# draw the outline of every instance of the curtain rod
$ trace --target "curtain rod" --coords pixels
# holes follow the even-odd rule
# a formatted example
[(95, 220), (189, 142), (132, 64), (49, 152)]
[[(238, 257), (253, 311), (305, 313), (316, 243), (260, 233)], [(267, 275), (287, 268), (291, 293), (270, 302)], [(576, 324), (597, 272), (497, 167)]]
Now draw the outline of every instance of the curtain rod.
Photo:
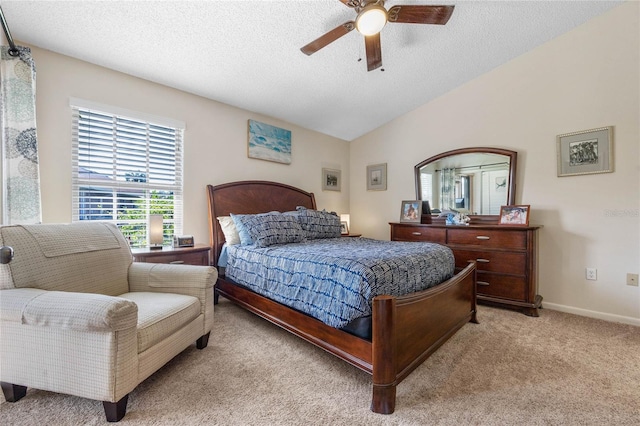
[(10, 47), (8, 51), (11, 56), (18, 56), (19, 54), (19, 50), (17, 49), (9, 30), (4, 14), (1, 7), (0, 8), (0, 18), (3, 29)]

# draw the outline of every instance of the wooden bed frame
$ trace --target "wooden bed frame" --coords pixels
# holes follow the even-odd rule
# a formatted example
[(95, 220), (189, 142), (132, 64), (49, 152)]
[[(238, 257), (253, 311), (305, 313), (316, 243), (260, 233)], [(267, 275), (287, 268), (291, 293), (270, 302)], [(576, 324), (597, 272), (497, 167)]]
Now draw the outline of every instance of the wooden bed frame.
[[(379, 296), (372, 301), (372, 340), (368, 341), (327, 325), (314, 318), (257, 294), (220, 276), (216, 286), (216, 296), (221, 295), (252, 312), (372, 375), (373, 391), (371, 410), (377, 413), (390, 414), (395, 410), (396, 386), (468, 321), (476, 322), (476, 263), (472, 263), (449, 280), (435, 287), (401, 297)], [(265, 181), (239, 181), (215, 186), (207, 185), (211, 246), (211, 265), (216, 266), (225, 239), (216, 217), (231, 214), (252, 214), (270, 211), (292, 211), (298, 206), (316, 209), (314, 194), (283, 184)]]

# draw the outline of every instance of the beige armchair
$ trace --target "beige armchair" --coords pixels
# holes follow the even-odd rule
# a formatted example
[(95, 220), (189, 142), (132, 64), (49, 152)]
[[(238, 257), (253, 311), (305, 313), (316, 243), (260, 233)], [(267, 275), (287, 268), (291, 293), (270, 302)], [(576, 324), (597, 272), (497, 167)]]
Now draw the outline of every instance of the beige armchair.
[(13, 259), (8, 248), (1, 251), (4, 264), (0, 264), (0, 379), (5, 399), (12, 403), (24, 397), (28, 387), (78, 396), (101, 401), (108, 421), (118, 421), (125, 415), (128, 395), (137, 385), (194, 342), (199, 349), (206, 348), (213, 321), (213, 288), (218, 276), (215, 268), (203, 266), (133, 263), (129, 245), (119, 230), (112, 224), (95, 222), (71, 224), (50, 224), (0, 227), (0, 246), (13, 247)]

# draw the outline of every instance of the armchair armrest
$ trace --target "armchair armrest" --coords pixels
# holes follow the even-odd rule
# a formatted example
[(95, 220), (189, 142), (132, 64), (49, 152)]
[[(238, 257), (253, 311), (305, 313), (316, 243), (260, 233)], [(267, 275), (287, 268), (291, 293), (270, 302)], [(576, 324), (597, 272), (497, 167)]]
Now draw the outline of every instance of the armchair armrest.
[(86, 293), (51, 291), (25, 288), (2, 290), (0, 294), (0, 309), (2, 321), (12, 321), (27, 325), (59, 328), (83, 331), (117, 331), (136, 328), (137, 322), (137, 305), (126, 299), (98, 294)]
[(175, 293), (190, 295), (195, 295), (199, 294), (201, 290), (212, 288), (215, 284), (217, 280), (217, 271), (214, 267), (206, 266), (161, 264), (135, 262), (129, 267), (129, 288), (131, 292), (137, 292), (141, 291)]

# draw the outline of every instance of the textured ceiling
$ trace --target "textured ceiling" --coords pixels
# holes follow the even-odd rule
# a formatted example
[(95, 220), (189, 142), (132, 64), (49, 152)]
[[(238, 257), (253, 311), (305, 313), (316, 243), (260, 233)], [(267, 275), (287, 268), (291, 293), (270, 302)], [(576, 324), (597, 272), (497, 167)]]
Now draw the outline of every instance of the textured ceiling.
[(3, 1), (2, 5), (13, 39), (281, 120), (346, 140), (352, 140), (573, 28), (619, 4), (614, 1), (460, 1), (388, 0), (385, 7), (401, 4), (439, 4), (456, 5), (452, 16), (446, 26), (389, 23), (381, 33), (383, 70), (367, 72), (363, 36), (353, 31), (311, 56), (301, 53), (300, 48), (336, 26), (355, 18), (355, 12), (337, 0), (237, 1)]

